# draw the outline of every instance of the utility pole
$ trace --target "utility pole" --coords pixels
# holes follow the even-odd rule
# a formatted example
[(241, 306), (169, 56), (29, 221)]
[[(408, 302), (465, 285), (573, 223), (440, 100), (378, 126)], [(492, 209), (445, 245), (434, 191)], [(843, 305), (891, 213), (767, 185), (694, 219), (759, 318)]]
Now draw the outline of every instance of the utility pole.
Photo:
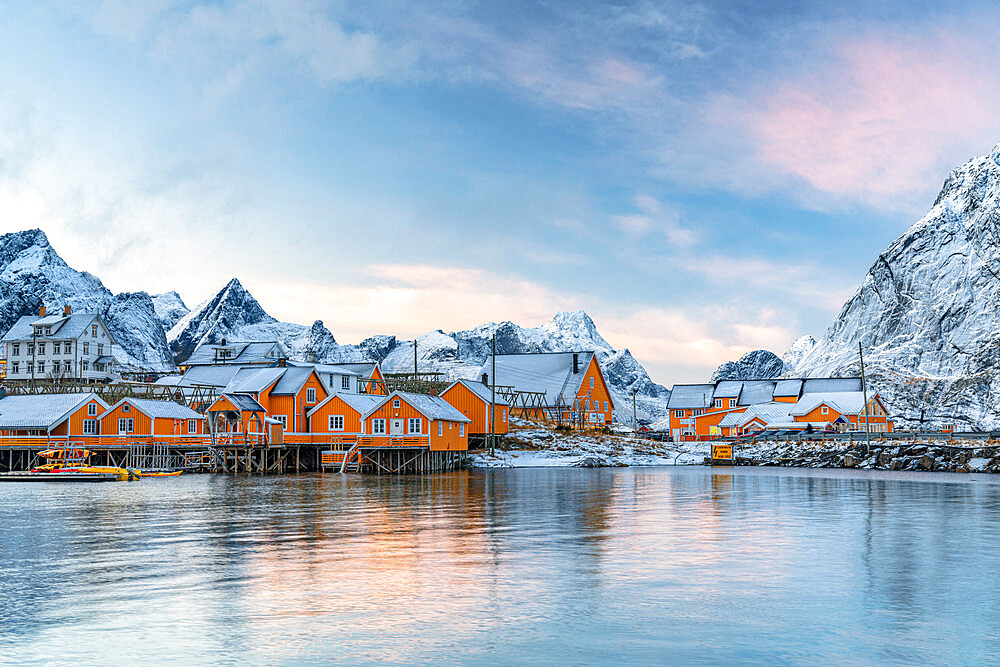
[(866, 456), (870, 455), (870, 433), (868, 413), (868, 402), (867, 387), (863, 356), (862, 344), (859, 340), (859, 354), (861, 366), (861, 372), (863, 388), (864, 406), (865, 433), (866, 435)]
[(637, 422), (636, 399), (636, 390), (633, 390), (632, 394), (633, 398), (633, 427), (634, 435), (637, 435)]
[(417, 362), (417, 341), (418, 340), (414, 339), (413, 344), (414, 361), (413, 370), (413, 378), (415, 382), (417, 378), (417, 371), (418, 367)]
[(491, 456), (495, 454), (495, 394), (496, 382), (495, 373), (496, 363), (495, 365), (496, 350), (495, 331), (494, 331), (491, 344), (491, 358), (492, 362), (491, 379), (490, 427), (489, 431), (490, 437), (490, 450)]

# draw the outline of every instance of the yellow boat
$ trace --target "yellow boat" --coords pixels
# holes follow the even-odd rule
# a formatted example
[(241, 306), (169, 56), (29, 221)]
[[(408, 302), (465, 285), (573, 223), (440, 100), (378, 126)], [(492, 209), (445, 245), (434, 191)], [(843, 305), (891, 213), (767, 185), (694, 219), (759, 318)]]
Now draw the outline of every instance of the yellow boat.
[(48, 459), (47, 463), (32, 469), (32, 472), (49, 473), (85, 473), (92, 474), (97, 473), (114, 475), (117, 481), (138, 481), (142, 475), (140, 470), (110, 466), (91, 466), (86, 462), (93, 453), (82, 449), (56, 449), (39, 452), (40, 457)]
[(184, 471), (179, 470), (175, 471), (139, 471), (142, 477), (166, 477), (179, 476)]

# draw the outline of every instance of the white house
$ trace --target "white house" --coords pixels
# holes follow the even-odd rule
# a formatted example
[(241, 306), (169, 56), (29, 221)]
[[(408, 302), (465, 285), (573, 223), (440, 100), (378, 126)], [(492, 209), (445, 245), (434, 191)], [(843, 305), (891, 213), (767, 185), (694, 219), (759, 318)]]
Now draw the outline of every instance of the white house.
[(22, 316), (1, 340), (6, 358), (6, 377), (10, 379), (39, 379), (70, 378), (89, 382), (108, 381), (116, 378), (116, 363), (112, 354), (115, 341), (100, 315), (95, 313), (73, 314), (67, 305), (61, 314), (47, 315), (44, 305), (37, 316)]

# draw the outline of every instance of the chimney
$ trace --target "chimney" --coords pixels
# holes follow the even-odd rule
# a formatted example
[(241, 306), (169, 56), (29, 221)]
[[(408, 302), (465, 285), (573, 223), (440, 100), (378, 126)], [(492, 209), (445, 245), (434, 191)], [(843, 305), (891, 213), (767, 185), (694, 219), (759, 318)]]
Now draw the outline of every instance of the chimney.
[(226, 346), (227, 345), (227, 341), (226, 338), (222, 338), (221, 340), (221, 344), (222, 346)]
[(573, 353), (572, 360), (573, 374), (577, 374), (579, 371), (579, 357), (578, 353)]
[(481, 378), (482, 384), (489, 386), (489, 377), (487, 373), (483, 373)]
[(43, 305), (39, 307), (39, 317), (43, 317), (46, 316), (46, 307)]
[(279, 358), (278, 361), (278, 367), (286, 367), (286, 359), (284, 358)]
[(70, 316), (71, 314), (71, 306), (69, 305), (65, 305), (64, 308), (64, 315), (66, 316)]

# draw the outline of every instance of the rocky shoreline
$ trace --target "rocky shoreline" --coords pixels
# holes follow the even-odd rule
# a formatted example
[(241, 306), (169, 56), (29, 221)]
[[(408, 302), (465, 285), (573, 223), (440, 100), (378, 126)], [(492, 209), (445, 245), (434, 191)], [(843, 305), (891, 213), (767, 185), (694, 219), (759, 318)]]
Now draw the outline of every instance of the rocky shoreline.
[(931, 471), (963, 473), (1000, 473), (1000, 444), (971, 442), (948, 444), (927, 442), (874, 441), (869, 448), (864, 443), (845, 445), (841, 443), (767, 443), (763, 446), (757, 446), (751, 451), (736, 451), (736, 465), (807, 467), (820, 468), (844, 468), (874, 470)]

